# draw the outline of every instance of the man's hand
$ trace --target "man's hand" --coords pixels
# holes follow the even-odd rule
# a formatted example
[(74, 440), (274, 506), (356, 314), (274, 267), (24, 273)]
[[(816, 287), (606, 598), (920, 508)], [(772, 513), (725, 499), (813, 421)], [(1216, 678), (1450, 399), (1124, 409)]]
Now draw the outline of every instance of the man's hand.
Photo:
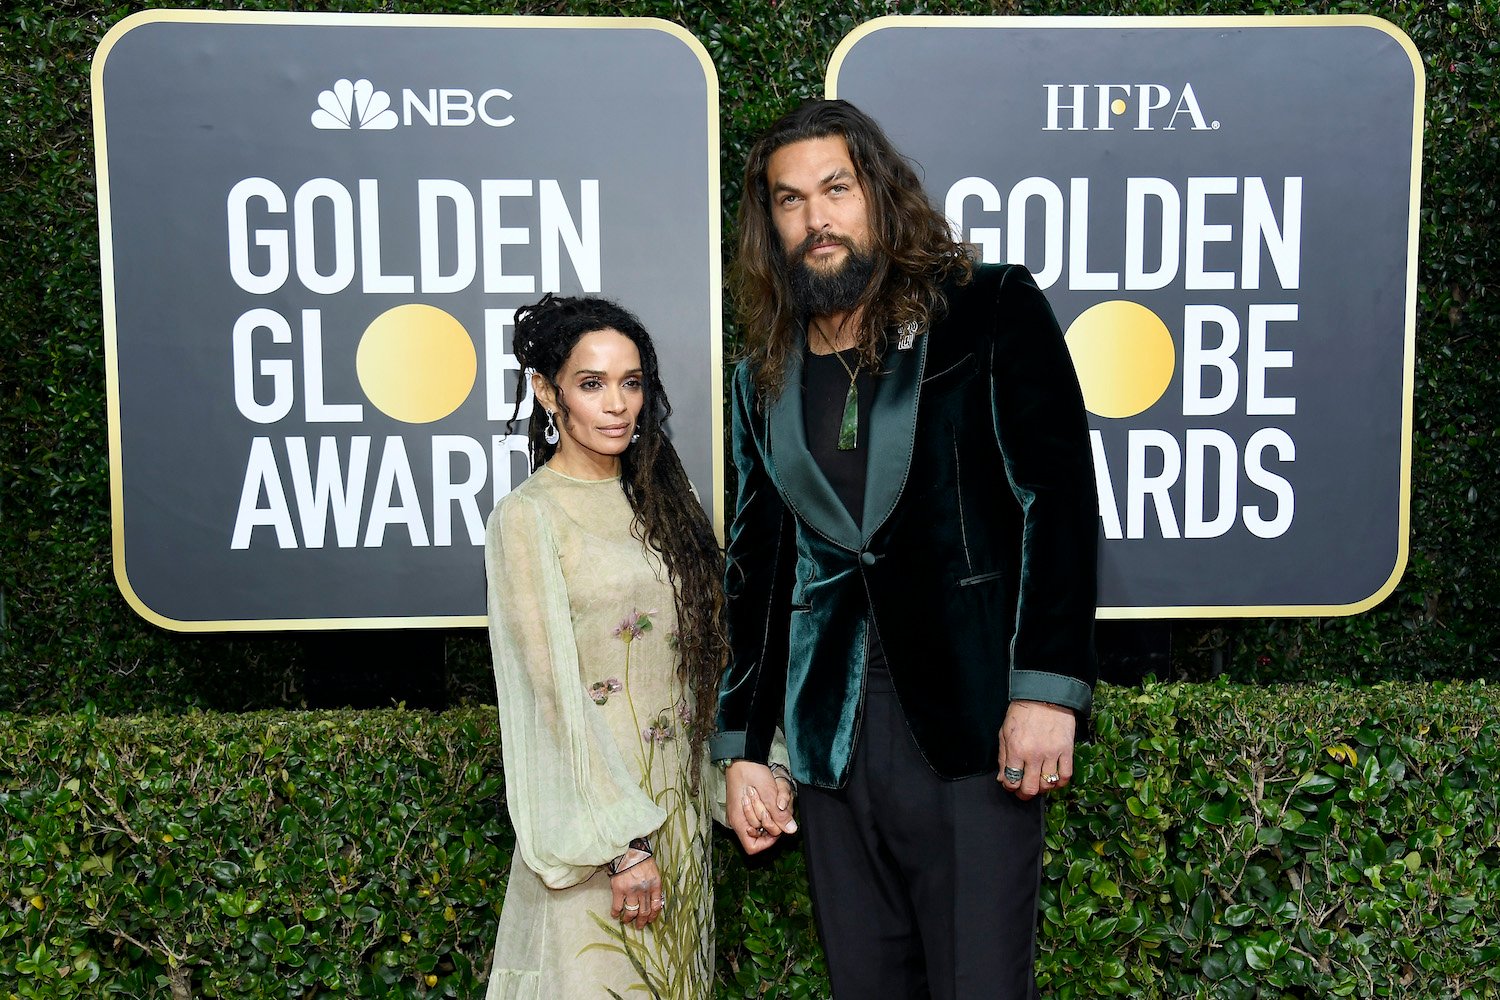
[[(999, 781), (1023, 800), (1031, 799), (1040, 792), (1054, 791), (1068, 786), (1073, 774), (1073, 751), (1077, 717), (1072, 709), (1048, 703), (1022, 700), (1010, 703), (999, 737)], [(1022, 772), (1019, 778), (1014, 777), (1016, 769)], [(1007, 767), (1013, 772), (1007, 775)]]
[(792, 796), (789, 785), (774, 778), (768, 766), (741, 759), (730, 764), (726, 771), (726, 818), (747, 854), (754, 854), (773, 846), (782, 833), (795, 833), (798, 827), (791, 810)]

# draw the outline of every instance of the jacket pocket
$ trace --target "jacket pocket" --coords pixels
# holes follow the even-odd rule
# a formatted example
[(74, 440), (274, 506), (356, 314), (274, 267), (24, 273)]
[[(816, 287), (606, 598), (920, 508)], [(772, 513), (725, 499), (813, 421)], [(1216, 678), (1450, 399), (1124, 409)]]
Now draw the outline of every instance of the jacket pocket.
[(970, 352), (942, 370), (924, 376), (921, 382), (921, 388), (924, 393), (930, 390), (940, 391), (961, 384), (978, 371), (974, 354)]
[(963, 578), (958, 581), (958, 586), (968, 586), (975, 585), (999, 579), (1004, 575), (1003, 571), (994, 571)]

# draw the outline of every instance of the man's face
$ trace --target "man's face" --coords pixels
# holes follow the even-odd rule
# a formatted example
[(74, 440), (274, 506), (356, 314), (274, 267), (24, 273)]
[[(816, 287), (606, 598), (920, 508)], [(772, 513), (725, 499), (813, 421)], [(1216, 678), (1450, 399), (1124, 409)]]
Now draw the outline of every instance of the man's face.
[(775, 151), (769, 159), (766, 173), (772, 219), (792, 268), (805, 267), (815, 279), (832, 277), (844, 269), (853, 255), (871, 257), (870, 221), (867, 202), (843, 137), (832, 136), (793, 142)]

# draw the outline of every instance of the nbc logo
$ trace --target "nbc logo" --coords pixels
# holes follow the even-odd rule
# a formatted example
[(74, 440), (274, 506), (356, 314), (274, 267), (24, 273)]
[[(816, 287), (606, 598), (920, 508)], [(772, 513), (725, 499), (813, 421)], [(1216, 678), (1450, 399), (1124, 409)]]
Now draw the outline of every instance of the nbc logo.
[(331, 89), (322, 90), (318, 97), (319, 108), (312, 113), (311, 122), (314, 127), (325, 130), (344, 130), (351, 129), (388, 130), (395, 129), (399, 122), (396, 112), (390, 108), (391, 100), (387, 92), (376, 90), (368, 80), (362, 79), (352, 82), (347, 79), (339, 79)]
[(477, 94), (461, 88), (430, 88), (423, 95), (410, 89), (400, 90), (400, 114), (392, 105), (392, 98), (386, 91), (378, 90), (367, 80), (338, 79), (332, 88), (321, 91), (318, 98), (319, 107), (311, 115), (311, 124), (321, 130), (390, 130), (420, 122), (437, 127), (462, 127), (479, 123), (494, 128), (502, 128), (515, 123), (515, 116), (508, 111), (513, 95), (503, 88), (491, 88)]

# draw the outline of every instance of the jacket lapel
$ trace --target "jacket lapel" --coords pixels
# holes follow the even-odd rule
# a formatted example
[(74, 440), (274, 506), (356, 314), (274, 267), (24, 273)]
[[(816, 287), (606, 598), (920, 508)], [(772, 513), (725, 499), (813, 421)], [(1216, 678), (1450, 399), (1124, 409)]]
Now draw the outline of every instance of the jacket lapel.
[(786, 368), (784, 388), (768, 413), (770, 468), (781, 492), (790, 506), (815, 530), (838, 545), (851, 550), (860, 549), (861, 532), (808, 449), (803, 412), (803, 346), (799, 343), (790, 353)]
[(911, 462), (922, 376), (930, 332), (917, 337), (910, 350), (887, 350), (884, 359), (884, 373), (877, 379), (869, 419), (869, 443), (862, 523), (862, 542), (867, 542), (893, 512), (904, 488)]

